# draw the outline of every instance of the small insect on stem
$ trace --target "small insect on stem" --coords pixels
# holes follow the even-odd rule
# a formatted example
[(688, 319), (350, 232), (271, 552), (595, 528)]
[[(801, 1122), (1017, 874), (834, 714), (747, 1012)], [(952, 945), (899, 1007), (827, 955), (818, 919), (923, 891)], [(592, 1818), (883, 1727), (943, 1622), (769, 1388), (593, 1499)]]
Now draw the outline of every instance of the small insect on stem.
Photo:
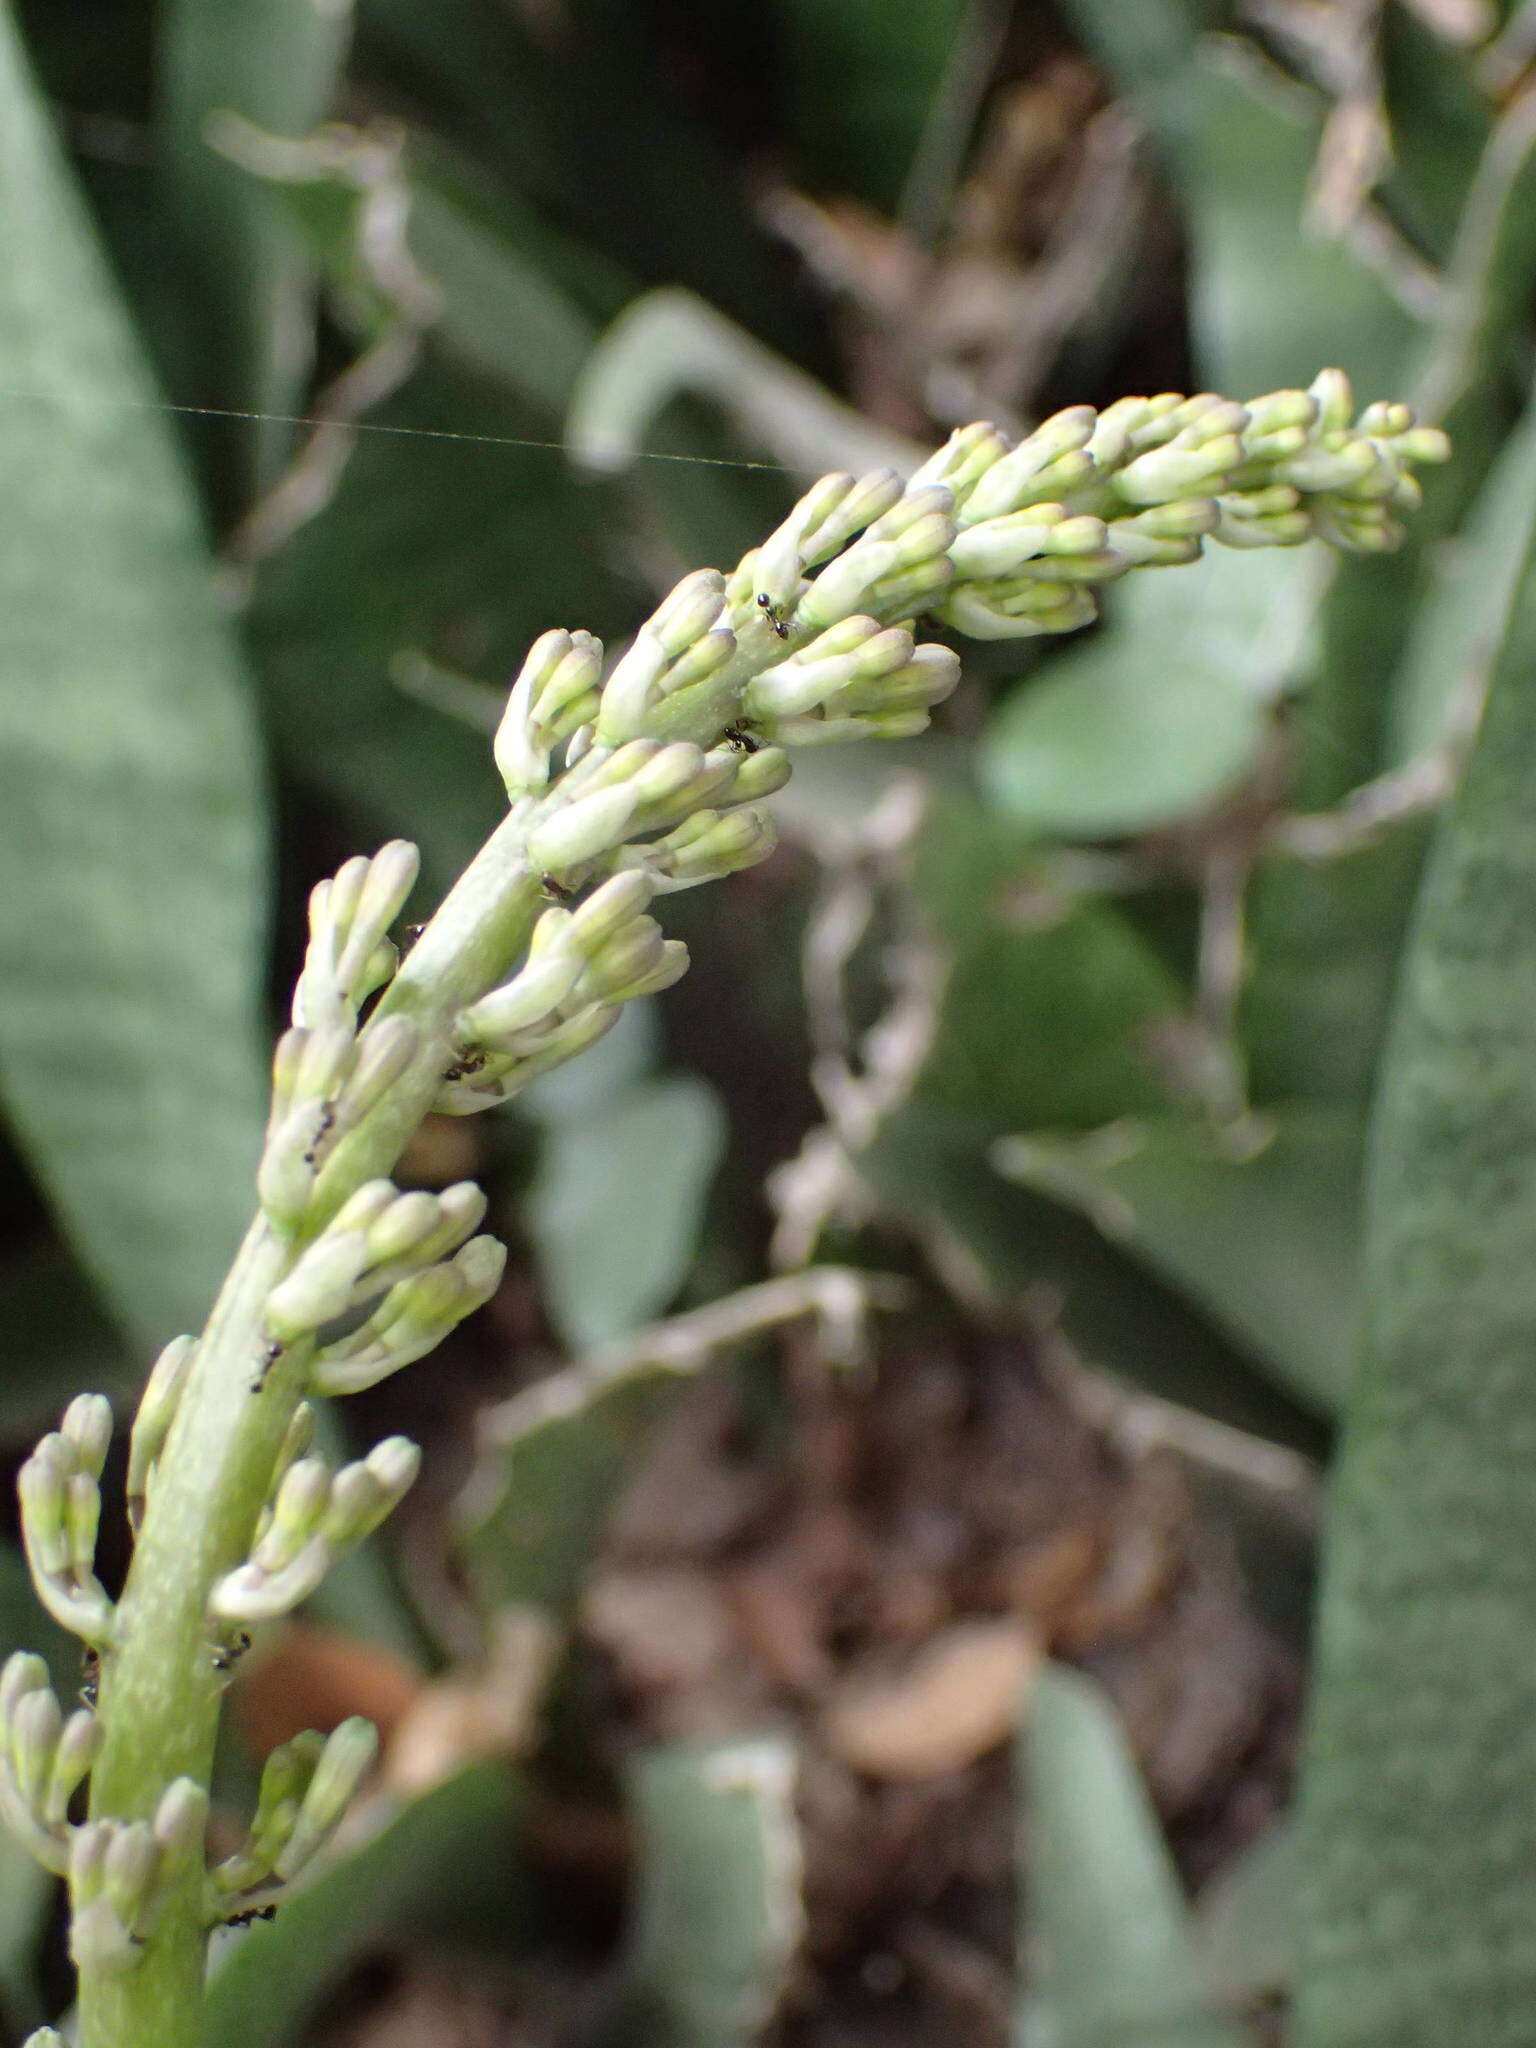
[(87, 1645), (82, 1654), (82, 1678), (78, 1695), (82, 1706), (94, 1710), (98, 1702), (100, 1673), (100, 1655), (94, 1646)]
[(402, 957), (413, 947), (427, 929), (426, 922), (409, 924), (404, 930), (402, 948)]
[(487, 1054), (480, 1050), (470, 1050), (458, 1055), (444, 1071), (443, 1080), (450, 1083), (467, 1078), (479, 1072), (486, 1065)]
[(240, 1630), (229, 1641), (213, 1646), (213, 1670), (221, 1675), (231, 1672), (251, 1647), (252, 1639), (248, 1631)]
[(790, 627), (783, 617), (781, 609), (768, 593), (757, 593), (756, 602), (766, 622), (782, 641), (790, 638)]
[(543, 873), (540, 877), (541, 885), (546, 896), (558, 904), (567, 905), (575, 900), (577, 892), (564, 884), (551, 874)]
[(723, 738), (741, 752), (750, 755), (760, 751), (761, 743), (754, 735), (737, 726), (724, 727)]
[(270, 1921), (276, 1918), (277, 1906), (276, 1902), (269, 1902), (264, 1904), (241, 1909), (223, 1918), (220, 1923), (223, 1927), (234, 1928), (245, 1927), (257, 1921)]
[(313, 1139), (303, 1155), (303, 1163), (308, 1166), (315, 1166), (319, 1149), (334, 1128), (337, 1115), (337, 1104), (332, 1100), (325, 1100), (321, 1106), (321, 1115)]
[(263, 1348), (257, 1377), (250, 1383), (250, 1393), (261, 1394), (272, 1369), (282, 1356), (284, 1347), (280, 1341), (272, 1340)]

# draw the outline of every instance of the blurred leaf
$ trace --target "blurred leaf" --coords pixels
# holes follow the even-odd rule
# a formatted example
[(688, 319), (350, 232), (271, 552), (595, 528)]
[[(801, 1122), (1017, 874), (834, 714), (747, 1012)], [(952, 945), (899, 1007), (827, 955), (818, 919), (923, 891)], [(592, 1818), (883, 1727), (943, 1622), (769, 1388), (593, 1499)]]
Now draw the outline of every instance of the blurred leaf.
[(692, 63), (667, 62), (655, 12), (626, 0), (568, 0), (551, 32), (551, 17), (485, 0), (359, 0), (359, 75), (382, 97), (404, 102), (442, 137), (550, 218), (616, 256), (638, 276), (681, 282), (780, 347), (805, 342), (807, 322), (754, 215), (734, 123), (705, 121), (687, 87)]
[(1296, 1115), (1277, 1122), (1251, 1157), (1226, 1156), (1193, 1119), (1124, 1125), (1076, 1142), (1042, 1135), (999, 1142), (993, 1157), (1006, 1175), (1084, 1210), (1110, 1238), (1128, 1246), (1157, 1273), (1182, 1290), (1309, 1407), (1328, 1414), (1338, 1407), (1353, 1364), (1358, 1285), (1359, 1126), (1348, 1116)]
[(857, 1165), (890, 1216), (905, 1222), (933, 1249), (943, 1272), (974, 1274), (989, 1301), (1016, 1315), (1024, 1309), (1057, 1317), (1070, 1340), (1090, 1361), (1137, 1387), (1239, 1428), (1316, 1455), (1327, 1439), (1314, 1409), (1274, 1383), (1273, 1375), (1187, 1300), (1106, 1240), (1084, 1217), (1000, 1177), (988, 1163), (988, 1134), (925, 1103), (915, 1103), (887, 1120)]
[[(176, 227), (185, 244), (189, 290), (183, 295), (203, 324), (205, 362), (188, 402), (292, 414), (309, 370), (313, 345), (313, 273), (300, 239), (261, 186), (219, 155), (210, 142), (210, 128), (231, 111), (272, 134), (304, 136), (323, 119), (331, 104), (349, 37), (352, 0), (246, 0), (233, 10), (221, 0), (174, 0), (163, 12), (157, 61), (162, 105), (160, 148)], [(281, 464), (292, 428), (267, 420), (247, 425), (254, 451), (253, 481), (270, 482)]]
[(714, 1091), (694, 1076), (673, 1075), (648, 1082), (588, 1113), (554, 1123), (546, 1133), (538, 1170), (525, 1202), (525, 1221), (539, 1256), (544, 1298), (561, 1333), (574, 1349), (583, 1351), (628, 1333), (666, 1304), (686, 1276), (696, 1244), (705, 1195), (724, 1151), (724, 1115)]
[(1377, 24), (1384, 104), (1392, 135), (1393, 160), (1382, 187), (1382, 200), (1413, 242), (1437, 264), (1443, 263), (1451, 247), (1472, 173), (1487, 140), (1491, 121), (1490, 100), (1476, 82), (1474, 52), (1455, 47), (1408, 6), (1384, 8)]
[(605, 2045), (644, 2041), (648, 2048), (752, 2048), (773, 2014), (802, 1931), (801, 1848), (794, 1804), (796, 1749), (783, 1735), (759, 1735), (718, 1742), (676, 1743), (643, 1751), (630, 1767), (629, 1782), (638, 1834), (637, 1895), (617, 2011), (598, 2034)]
[(475, 1764), (396, 1811), (361, 1842), (334, 1852), (317, 1875), (284, 1903), (276, 1920), (216, 1939), (204, 2021), (205, 2039), (219, 2048), (302, 2048), (320, 2003), (376, 1946), (420, 1923), (423, 1914), (452, 1902), (462, 1920), (479, 1921), (493, 1915), (506, 1946), (514, 1949), (531, 1936), (530, 1895), (519, 1852), (527, 1796), (520, 1780), (504, 1764)]
[(501, 378), (518, 397), (563, 413), (583, 363), (596, 338), (597, 326), (506, 234), (497, 232), (444, 190), (415, 181), (411, 186), (409, 240), (422, 266), (441, 292), (440, 324), (444, 340), (468, 362)]
[(0, 1439), (15, 1443), (29, 1430), (53, 1425), (64, 1406), (84, 1386), (112, 1395), (131, 1390), (143, 1377), (143, 1363), (128, 1358), (117, 1334), (96, 1303), (82, 1270), (59, 1243), (48, 1241), (25, 1250), (0, 1265), (0, 1327), (5, 1330), (4, 1372), (0, 1382)]
[(1443, 550), (1439, 571), (1417, 613), (1393, 692), (1390, 765), (1400, 765), (1444, 742), (1448, 717), (1478, 703), (1503, 647), (1536, 539), (1536, 399), (1534, 395), (1517, 427), (1506, 440), (1472, 508), (1463, 533)]
[(1536, 1765), (1529, 1676), (1536, 1645), (1536, 1502), (1529, 1479), (1536, 1432), (1536, 1262), (1529, 1191), (1536, 1168), (1536, 818), (1531, 768), (1536, 746), (1536, 577), (1525, 573), (1479, 741), (1456, 804), (1443, 824), (1413, 927), (1372, 1132), (1366, 1242), (1366, 1358), (1334, 1493), (1331, 1549), (1326, 1560), (1310, 1751), (1301, 1804), (1303, 1966), (1298, 1999), (1297, 2048), (1349, 2040), (1485, 2048), (1519, 2039), (1530, 2010), (1529, 1902), (1536, 1869), (1526, 1790)]
[(332, 502), (259, 574), (251, 615), (252, 638), (284, 753), (298, 778), (344, 804), (358, 831), (409, 835), (424, 847), (431, 890), (450, 883), (505, 810), (486, 734), (412, 700), (390, 678), (396, 657), (414, 650), (496, 683), (506, 678), (538, 634), (560, 618), (603, 632), (619, 614), (605, 570), (600, 496), (575, 484), (557, 451), (494, 444), (495, 437), (527, 438), (548, 420), (483, 391), (471, 391), (431, 354), (425, 366), (372, 420), (373, 424), (417, 431), (363, 434)]
[(1233, 2006), (1271, 1999), (1288, 1991), (1295, 1971), (1297, 1879), (1295, 1831), (1289, 1819), (1283, 1816), (1252, 1842), (1209, 1886), (1199, 1901), (1194, 1933), (1203, 1968), (1217, 1995)]
[(1092, 1128), (1121, 1116), (1170, 1107), (1178, 1096), (1164, 1057), (1178, 1036), (1180, 999), (1174, 979), (1118, 911), (1099, 902), (1074, 898), (1054, 889), (1025, 844), (978, 807), (956, 800), (934, 805), (920, 848), (919, 894), (956, 948), (933, 1045), (916, 1087), (923, 1098), (998, 1134), (1025, 1129)]
[(838, 193), (851, 193), (887, 215), (895, 214), (956, 42), (964, 29), (968, 0), (904, 0), (897, 33), (885, 0), (782, 0), (775, 24), (784, 49), (782, 68), (775, 74), (798, 151), (797, 182)]
[(459, 1540), (481, 1613), (510, 1606), (532, 1606), (566, 1624), (571, 1621), (602, 1530), (641, 1448), (675, 1394), (679, 1377), (671, 1365), (630, 1363), (620, 1375), (591, 1375), (583, 1381), (564, 1376), (555, 1397), (538, 1383), (481, 1414), (477, 1468), (462, 1498)]
[(0, 207), (10, 236), (0, 284), (0, 384), (11, 390), (0, 423), (10, 501), (26, 508), (0, 559), (0, 660), (10, 689), (8, 744), (0, 777), (7, 883), (0, 920), (5, 1000), (0, 1007), (0, 1064), (9, 1112), (86, 1265), (141, 1343), (196, 1324), (246, 1222), (263, 1105), (257, 993), (262, 964), (260, 799), (256, 743), (234, 647), (213, 607), (191, 499), (135, 343), (33, 98), (8, 16), (0, 16)]
[(1019, 1740), (1025, 1807), (1022, 1838), (1024, 1989), (1018, 2013), (1017, 2048), (1247, 2048), (1245, 2032), (1220, 2013), (1196, 1957), (1187, 1905), (1154, 1809), (1110, 1704), (1100, 1688), (1078, 1672), (1050, 1665), (1041, 1675)]
[(980, 768), (990, 796), (1022, 829), (1044, 835), (1091, 838), (1132, 835), (1162, 826), (1216, 802), (1253, 771), (1269, 732), (1270, 706), (1295, 650), (1294, 624), (1311, 564), (1295, 551), (1236, 553), (1212, 547), (1195, 565), (1134, 576), (1107, 597), (1108, 625), (1054, 657), (1042, 674), (1007, 697), (988, 727)]
[(566, 445), (574, 460), (596, 470), (622, 470), (639, 457), (654, 419), (679, 395), (704, 395), (718, 403), (751, 440), (809, 479), (838, 467), (859, 471), (890, 466), (910, 472), (927, 452), (869, 422), (807, 375), (687, 291), (666, 287), (635, 300), (604, 335), (586, 363), (574, 393), (566, 429)]

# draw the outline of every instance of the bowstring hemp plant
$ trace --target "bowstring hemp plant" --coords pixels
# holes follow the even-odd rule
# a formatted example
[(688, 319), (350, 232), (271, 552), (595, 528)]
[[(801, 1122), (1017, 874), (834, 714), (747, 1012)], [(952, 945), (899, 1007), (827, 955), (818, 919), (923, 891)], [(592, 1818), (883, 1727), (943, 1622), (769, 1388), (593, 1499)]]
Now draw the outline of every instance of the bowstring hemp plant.
[(1347, 381), (1328, 371), (1309, 392), (1280, 391), (1245, 407), (1207, 393), (1069, 409), (1014, 445), (987, 423), (963, 428), (905, 484), (893, 473), (826, 476), (731, 577), (701, 569), (677, 585), (604, 679), (600, 643), (584, 631), (545, 633), (516, 679), (494, 744), (510, 810), (403, 958), (389, 938), (418, 873), (416, 849), (399, 841), (351, 862), (312, 892), (309, 950), (277, 1054), (256, 1215), (202, 1334), (173, 1341), (153, 1368), (132, 1429), (127, 1488), (134, 1557), (115, 1602), (95, 1574), (95, 1546), (112, 1416), (102, 1396), (76, 1398), (19, 1477), (25, 1546), (41, 1603), (84, 1642), (98, 1677), (93, 1703), (65, 1716), (39, 1657), (18, 1652), (0, 1673), (0, 1809), (31, 1850), (69, 1885), (80, 2048), (197, 2048), (209, 1929), (266, 1910), (332, 1834), (374, 1755), (374, 1730), (360, 1719), (286, 1743), (267, 1760), (245, 1846), (208, 1868), (204, 1837), (221, 1692), (252, 1627), (293, 1611), (339, 1557), (377, 1528), (413, 1482), (419, 1452), (398, 1436), (336, 1472), (311, 1450), (315, 1398), (362, 1390), (426, 1353), (496, 1288), (505, 1254), (479, 1227), (487, 1205), (474, 1185), (401, 1193), (387, 1177), (426, 1114), (484, 1109), (594, 1043), (628, 1002), (676, 982), (688, 957), (648, 913), (657, 898), (759, 862), (774, 842), (763, 801), (786, 781), (792, 745), (918, 733), (958, 680), (958, 656), (913, 634), (920, 613), (986, 640), (1068, 631), (1094, 618), (1096, 588), (1134, 567), (1192, 562), (1207, 537), (1233, 547), (1292, 545), (1314, 536), (1351, 551), (1389, 548), (1418, 496), (1412, 466), (1444, 458), (1446, 441), (1400, 405), (1373, 405), (1356, 420)]

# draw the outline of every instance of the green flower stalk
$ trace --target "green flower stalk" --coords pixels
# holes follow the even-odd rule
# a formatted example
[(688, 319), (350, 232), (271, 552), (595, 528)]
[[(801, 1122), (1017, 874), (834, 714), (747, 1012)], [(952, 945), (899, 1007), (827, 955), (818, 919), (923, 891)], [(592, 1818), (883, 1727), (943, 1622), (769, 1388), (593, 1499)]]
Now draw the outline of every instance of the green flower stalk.
[(962, 429), (906, 484), (893, 473), (824, 477), (731, 576), (703, 569), (683, 579), (605, 674), (602, 646), (586, 632), (548, 632), (536, 643), (512, 687), (494, 747), (510, 810), (407, 953), (390, 938), (417, 878), (416, 850), (400, 842), (348, 863), (311, 896), (309, 949), (276, 1057), (256, 1216), (203, 1332), (175, 1339), (153, 1368), (132, 1430), (127, 1487), (134, 1560), (116, 1603), (95, 1574), (95, 1545), (111, 1416), (100, 1397), (80, 1396), (27, 1463), (19, 1481), (26, 1549), (40, 1600), (98, 1660), (96, 1704), (65, 1716), (38, 1658), (16, 1655), (0, 1674), (0, 1811), (37, 1857), (69, 1880), (81, 2048), (199, 2048), (204, 1952), (211, 1927), (268, 1910), (331, 1836), (374, 1755), (373, 1730), (358, 1722), (287, 1744), (268, 1759), (246, 1844), (208, 1871), (203, 1836), (222, 1689), (251, 1629), (291, 1611), (390, 1513), (416, 1476), (417, 1449), (395, 1437), (337, 1472), (312, 1450), (314, 1400), (364, 1389), (429, 1351), (497, 1288), (503, 1261), (475, 1187), (402, 1193), (388, 1176), (424, 1116), (493, 1107), (595, 1042), (630, 1002), (677, 981), (688, 957), (653, 914), (661, 898), (759, 862), (774, 845), (767, 800), (790, 775), (787, 747), (920, 732), (959, 678), (958, 656), (912, 630), (924, 612), (975, 638), (1067, 631), (1094, 617), (1098, 587), (1135, 568), (1193, 561), (1203, 545), (1389, 547), (1417, 497), (1413, 465), (1443, 458), (1446, 443), (1399, 406), (1373, 406), (1355, 421), (1346, 380), (1330, 371), (1308, 392), (1279, 392), (1246, 407), (1209, 395), (1139, 399), (1061, 413), (1015, 446), (986, 423)]

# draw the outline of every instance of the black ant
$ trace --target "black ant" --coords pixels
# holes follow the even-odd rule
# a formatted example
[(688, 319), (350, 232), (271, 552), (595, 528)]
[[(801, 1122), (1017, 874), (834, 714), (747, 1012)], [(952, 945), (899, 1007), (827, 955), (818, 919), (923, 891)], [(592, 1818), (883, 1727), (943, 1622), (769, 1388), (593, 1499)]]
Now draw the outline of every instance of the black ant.
[(82, 1679), (78, 1695), (81, 1705), (94, 1711), (98, 1703), (101, 1656), (94, 1646), (86, 1645), (82, 1655)]
[(443, 1081), (452, 1083), (471, 1076), (479, 1072), (486, 1065), (487, 1054), (480, 1050), (472, 1050), (457, 1056), (444, 1072)]
[(259, 1395), (263, 1390), (270, 1372), (282, 1355), (284, 1347), (280, 1341), (272, 1340), (263, 1349), (257, 1376), (250, 1385), (250, 1393)]
[(427, 929), (426, 922), (408, 924), (403, 934), (403, 952), (408, 952), (416, 943)]
[(213, 1670), (221, 1675), (230, 1673), (251, 1647), (252, 1639), (247, 1631), (241, 1630), (227, 1643), (215, 1646), (213, 1653)]
[(742, 753), (750, 755), (760, 751), (761, 743), (756, 737), (738, 726), (731, 725), (724, 728), (723, 738)]
[(567, 905), (576, 899), (577, 892), (564, 884), (551, 874), (545, 873), (540, 876), (541, 885), (547, 897), (559, 904)]
[(767, 593), (757, 593), (756, 602), (766, 622), (781, 640), (788, 640), (790, 636), (790, 627), (783, 618), (780, 608)]
[(275, 1919), (278, 1910), (276, 1902), (269, 1902), (264, 1904), (241, 1909), (223, 1918), (220, 1925), (230, 1928), (239, 1928), (247, 1926), (257, 1921), (270, 1921)]
[(333, 1100), (322, 1102), (320, 1119), (314, 1137), (303, 1155), (303, 1163), (308, 1166), (315, 1166), (319, 1149), (334, 1127), (337, 1114), (337, 1105)]

